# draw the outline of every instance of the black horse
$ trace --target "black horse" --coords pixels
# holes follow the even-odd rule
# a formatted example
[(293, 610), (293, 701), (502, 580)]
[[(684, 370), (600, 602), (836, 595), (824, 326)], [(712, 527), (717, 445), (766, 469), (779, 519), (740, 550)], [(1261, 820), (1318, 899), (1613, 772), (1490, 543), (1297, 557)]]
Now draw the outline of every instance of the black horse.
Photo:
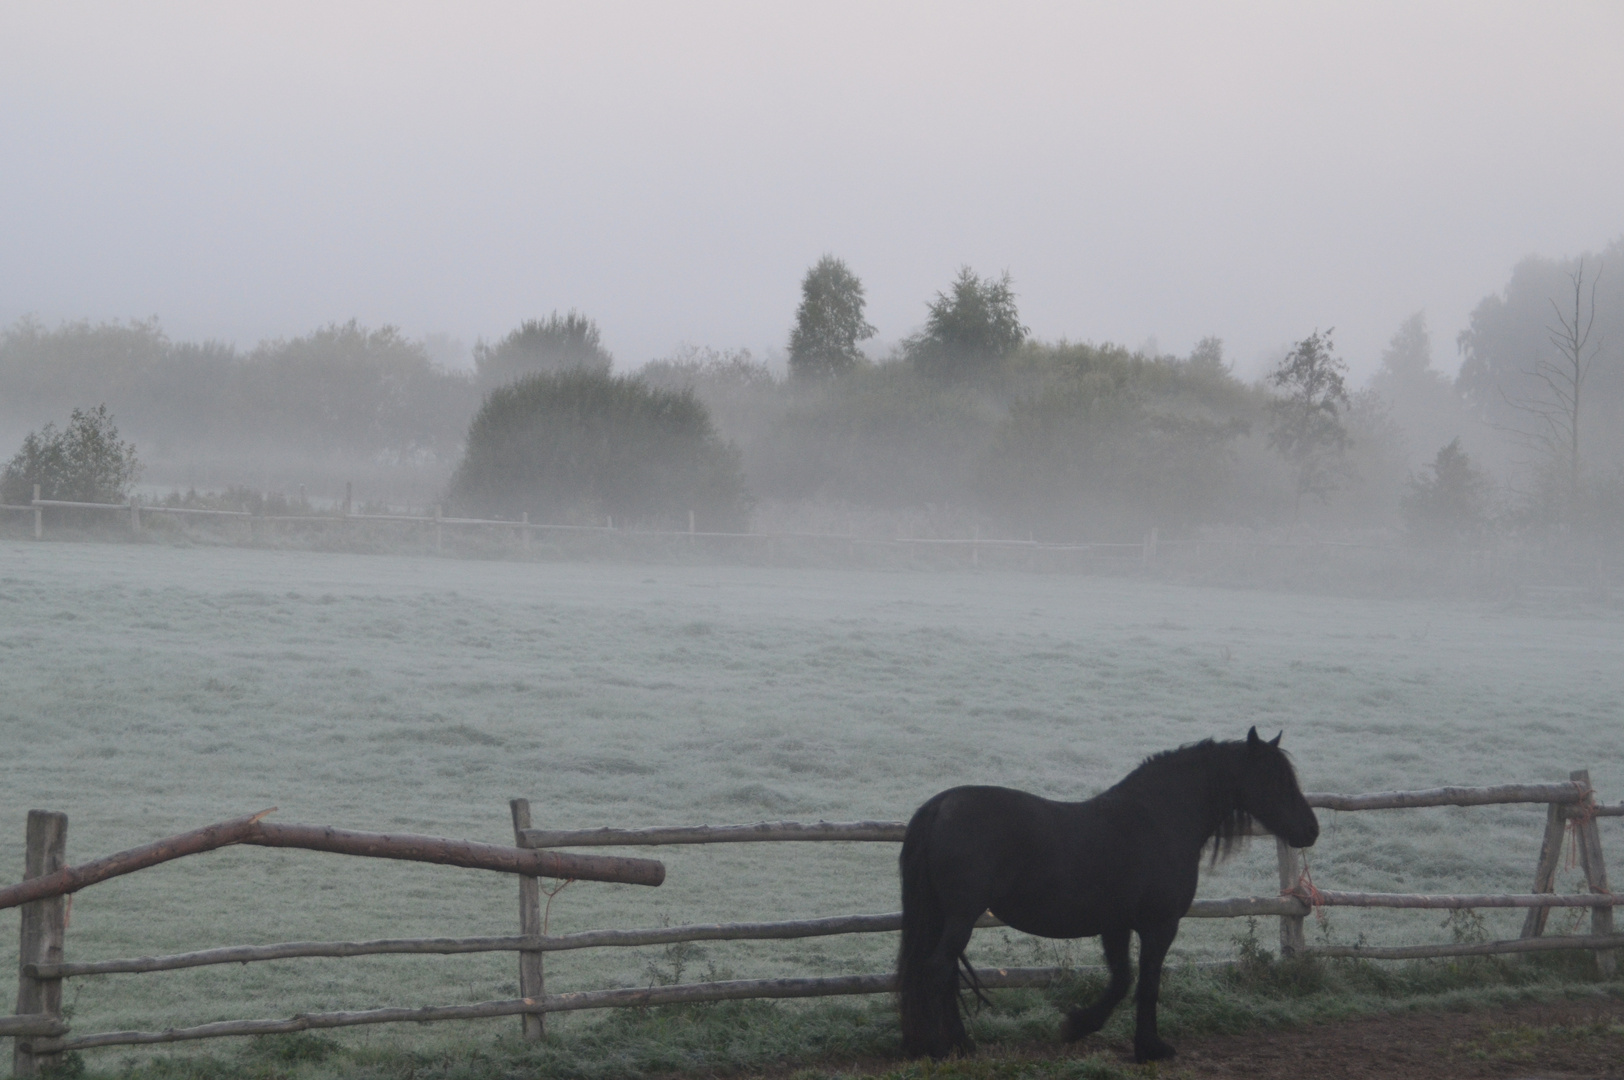
[(1319, 825), (1276, 738), (1265, 743), (1253, 727), (1245, 740), (1199, 742), (1149, 757), (1122, 781), (1097, 797), (1078, 803), (1057, 802), (1007, 788), (975, 786), (947, 789), (923, 804), (908, 824), (900, 858), (903, 922), (898, 978), (903, 1046), (907, 1055), (941, 1057), (971, 1048), (959, 1010), (959, 963), (964, 965), (971, 987), (979, 989), (964, 952), (976, 921), (986, 910), (1017, 930), (1054, 939), (1100, 935), (1111, 979), (1100, 1001), (1067, 1014), (1061, 1036), (1069, 1042), (1099, 1030), (1130, 987), (1129, 933), (1139, 934), (1140, 952), (1134, 1057), (1139, 1062), (1168, 1058), (1176, 1051), (1157, 1035), (1156, 1010), (1162, 964), (1196, 892), (1202, 850), (1211, 842), (1214, 861), (1250, 832), (1253, 819), (1294, 847), (1310, 847), (1318, 837)]

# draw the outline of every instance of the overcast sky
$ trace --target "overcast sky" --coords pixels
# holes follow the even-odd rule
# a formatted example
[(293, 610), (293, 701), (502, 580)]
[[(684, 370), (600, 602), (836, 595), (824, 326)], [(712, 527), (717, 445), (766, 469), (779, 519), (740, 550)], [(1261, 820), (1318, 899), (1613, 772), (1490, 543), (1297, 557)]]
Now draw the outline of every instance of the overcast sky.
[(1184, 354), (1200, 336), (1218, 334), (1247, 375), (1278, 347), (1328, 325), (1356, 373), (1367, 373), (1404, 316), (1426, 309), (1440, 367), (1457, 367), (1453, 335), (1524, 254), (1579, 254), (1624, 232), (1624, 3), (1075, 4), (859, 3), (70, 4), (0, 5), (0, 320), (157, 317), (173, 338), (253, 342), (347, 319), (463, 338), (498, 337), (525, 318), (577, 307), (597, 319), (620, 368), (633, 368), (684, 343), (782, 351), (806, 268), (824, 252), (843, 257), (868, 287), (870, 319), (887, 341), (911, 333), (960, 265), (1013, 275), (1023, 317), (1036, 336), (1144, 344)]

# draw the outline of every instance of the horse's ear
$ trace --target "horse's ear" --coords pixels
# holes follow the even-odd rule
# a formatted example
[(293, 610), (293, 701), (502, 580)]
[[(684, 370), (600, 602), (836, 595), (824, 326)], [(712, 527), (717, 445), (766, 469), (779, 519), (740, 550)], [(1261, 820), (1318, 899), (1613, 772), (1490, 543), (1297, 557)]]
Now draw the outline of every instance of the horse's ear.
[(1270, 739), (1269, 746), (1278, 748), (1283, 734), (1283, 728), (1272, 741)]
[(1254, 724), (1249, 730), (1247, 738), (1247, 745), (1249, 750), (1254, 750), (1260, 745), (1261, 741)]

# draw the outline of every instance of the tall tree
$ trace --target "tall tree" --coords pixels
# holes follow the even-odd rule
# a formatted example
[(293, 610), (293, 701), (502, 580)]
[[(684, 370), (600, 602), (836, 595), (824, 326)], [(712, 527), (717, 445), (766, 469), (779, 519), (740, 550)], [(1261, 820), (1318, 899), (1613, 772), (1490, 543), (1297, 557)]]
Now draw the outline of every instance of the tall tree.
[(1411, 470), (1425, 465), (1424, 448), (1437, 445), (1440, 439), (1459, 437), (1468, 420), (1450, 379), (1433, 367), (1432, 341), (1425, 314), (1419, 311), (1404, 320), (1392, 337), (1382, 355), (1380, 366), (1371, 379), (1370, 388), (1389, 408), (1392, 419), (1402, 431), (1406, 463)]
[(1268, 442), (1287, 462), (1294, 472), (1294, 521), (1300, 518), (1302, 498), (1307, 494), (1323, 500), (1347, 478), (1346, 455), (1350, 440), (1341, 415), (1350, 406), (1345, 363), (1333, 353), (1332, 330), (1316, 331), (1298, 343), (1269, 377), (1269, 382), (1283, 393), (1271, 403), (1273, 419)]
[(1595, 337), (1596, 291), (1601, 274), (1599, 268), (1586, 287), (1584, 259), (1568, 276), (1572, 299), (1570, 308), (1565, 295), (1560, 302), (1553, 296), (1549, 302), (1556, 321), (1547, 325), (1547, 340), (1555, 355), (1537, 356), (1529, 370), (1537, 384), (1536, 393), (1507, 399), (1524, 421), (1512, 428), (1540, 457), (1544, 480), (1555, 487), (1555, 509), (1565, 523), (1572, 524), (1581, 512), (1584, 448), (1581, 422), (1586, 412), (1587, 380), (1602, 345)]
[(907, 343), (907, 355), (923, 373), (945, 379), (956, 379), (975, 375), (993, 367), (1022, 344), (1029, 329), (1020, 323), (1010, 275), (1006, 272), (997, 278), (980, 278), (966, 265), (946, 292), (938, 292), (936, 300), (928, 304), (929, 312), (925, 329)]
[[(1624, 272), (1624, 236), (1598, 251), (1568, 258), (1527, 257), (1516, 264), (1503, 290), (1482, 300), (1470, 313), (1468, 325), (1456, 338), (1462, 358), (1456, 385), (1462, 399), (1479, 417), (1507, 432), (1531, 428), (1531, 416), (1517, 405), (1548, 400), (1549, 389), (1534, 370), (1537, 358), (1552, 359), (1553, 300), (1571, 322), (1574, 276), (1584, 267), (1586, 322), (1593, 315), (1591, 347), (1600, 346), (1582, 381), (1582, 452), (1591, 465), (1609, 467), (1624, 462)], [(1606, 272), (1592, 276), (1596, 267), (1604, 267)]]
[(807, 271), (802, 283), (802, 296), (789, 344), (789, 365), (791, 373), (798, 377), (823, 377), (838, 374), (856, 367), (863, 359), (858, 343), (874, 336), (876, 329), (864, 319), (865, 291), (862, 282), (843, 261), (831, 255), (825, 255)]

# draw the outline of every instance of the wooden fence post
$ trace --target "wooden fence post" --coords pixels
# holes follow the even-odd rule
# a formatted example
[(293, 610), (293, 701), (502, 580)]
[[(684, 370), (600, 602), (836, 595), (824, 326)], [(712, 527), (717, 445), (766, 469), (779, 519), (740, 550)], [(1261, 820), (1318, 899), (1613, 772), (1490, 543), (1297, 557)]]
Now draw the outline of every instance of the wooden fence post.
[(353, 483), (347, 481), (346, 484), (343, 508), (343, 516), (347, 517), (351, 516), (353, 508)]
[(131, 528), (133, 532), (139, 533), (141, 529), (141, 525), (139, 503), (133, 495), (129, 502)]
[[(1564, 840), (1566, 818), (1565, 809), (1561, 804), (1551, 803), (1548, 807), (1546, 824), (1531, 891), (1535, 893), (1554, 893), (1556, 876)], [(1551, 908), (1547, 907), (1529, 908), (1520, 936), (1525, 939), (1543, 936)]]
[(433, 509), (435, 544), (436, 552), (443, 551), (443, 528), (441, 523), (442, 513), (441, 506), (436, 505)]
[[(520, 936), (539, 936), (543, 933), (539, 883), (536, 877), (519, 875)], [(519, 993), (522, 998), (537, 999), (544, 997), (544, 954), (538, 951), (519, 951)], [(528, 799), (517, 798), (509, 801), (517, 847), (527, 847), (523, 831), (533, 827)], [(524, 1013), (522, 1017), (522, 1033), (525, 1041), (539, 1041), (545, 1034), (545, 1013)]]
[[(19, 957), (19, 983), (16, 1008), (17, 1014), (46, 1014), (62, 1020), (62, 979), (35, 978), (24, 974), (26, 964), (59, 964), (63, 961), (68, 897), (60, 895), (22, 905)], [(66, 814), (32, 809), (28, 814), (24, 879), (35, 878), (61, 870), (65, 865)], [(34, 1053), (29, 1037), (18, 1036), (14, 1048), (14, 1076), (33, 1076), (61, 1059), (61, 1053)]]
[[(1589, 890), (1594, 893), (1610, 893), (1600, 841), (1600, 837), (1596, 816), (1577, 812), (1573, 815), (1575, 820), (1575, 844)], [(1613, 908), (1609, 906), (1596, 906), (1591, 909), (1591, 933), (1597, 935), (1609, 935), (1613, 933)], [(1613, 949), (1596, 952), (1598, 971), (1604, 977), (1611, 977), (1617, 971), (1617, 954)], [(1589, 770), (1576, 770), (1570, 774), (1570, 778), (1590, 792)]]
[[(1277, 836), (1277, 853), (1280, 889), (1283, 895), (1295, 890), (1300, 880), (1302, 869), (1299, 851)], [(1281, 958), (1285, 959), (1299, 954), (1307, 948), (1304, 927), (1305, 917), (1300, 915), (1281, 915), (1279, 929)]]
[(41, 488), (39, 484), (33, 484), (34, 539), (38, 540), (43, 538), (43, 508), (39, 505)]
[(527, 511), (522, 513), (522, 522), (520, 531), (522, 549), (527, 555), (531, 547), (531, 540), (529, 516)]

